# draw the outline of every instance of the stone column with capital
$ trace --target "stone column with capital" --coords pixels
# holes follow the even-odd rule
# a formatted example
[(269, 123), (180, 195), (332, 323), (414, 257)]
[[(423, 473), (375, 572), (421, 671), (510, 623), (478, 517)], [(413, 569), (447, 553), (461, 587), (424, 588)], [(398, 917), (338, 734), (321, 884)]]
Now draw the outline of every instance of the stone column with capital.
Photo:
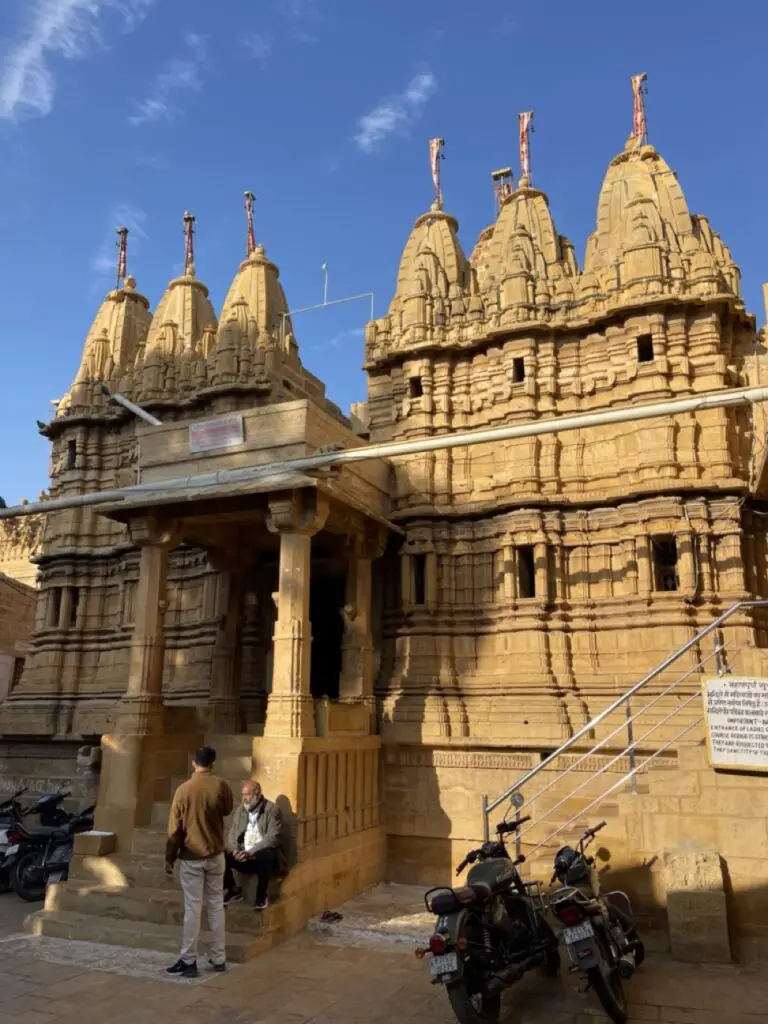
[(386, 528), (378, 524), (367, 524), (364, 530), (352, 538), (348, 563), (345, 604), (341, 612), (344, 622), (344, 632), (342, 644), (342, 665), (339, 696), (341, 701), (373, 704), (374, 654), (371, 619), (372, 601), (372, 562), (382, 555), (386, 546), (387, 537)]
[(131, 541), (140, 548), (139, 576), (135, 598), (135, 622), (131, 645), (127, 688), (119, 706), (116, 733), (140, 735), (163, 732), (162, 698), (162, 685), (165, 644), (164, 622), (167, 598), (166, 588), (167, 580), (168, 551), (178, 543), (178, 536), (171, 525), (163, 523), (151, 516), (129, 523)]
[(309, 615), (311, 539), (324, 525), (329, 512), (328, 498), (314, 490), (299, 490), (269, 497), (268, 529), (280, 536), (279, 579), (276, 595), (277, 617), (273, 638), (273, 664), (271, 692), (268, 699), (265, 736), (301, 738), (315, 735), (314, 709), (310, 689), (311, 625)]
[(240, 551), (227, 551), (209, 552), (209, 561), (219, 572), (216, 600), (216, 613), (218, 625), (213, 651), (210, 696), (211, 719), (210, 726), (214, 733), (239, 733), (242, 728), (238, 672), (239, 668), (239, 636), (245, 586), (245, 568)]

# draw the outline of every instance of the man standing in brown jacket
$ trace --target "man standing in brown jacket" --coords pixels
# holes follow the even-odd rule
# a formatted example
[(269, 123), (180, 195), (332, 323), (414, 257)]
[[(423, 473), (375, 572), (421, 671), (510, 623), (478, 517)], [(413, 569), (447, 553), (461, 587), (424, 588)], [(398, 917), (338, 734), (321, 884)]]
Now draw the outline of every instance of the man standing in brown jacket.
[(216, 972), (225, 970), (225, 932), (223, 890), (225, 865), (224, 846), (224, 820), (233, 810), (233, 796), (229, 785), (211, 772), (217, 755), (211, 747), (202, 747), (195, 751), (192, 776), (176, 790), (170, 811), (166, 852), (166, 871), (171, 875), (176, 859), (180, 860), (180, 881), (184, 899), (184, 916), (182, 946), (179, 960), (167, 970), (167, 974), (190, 978), (197, 977), (197, 950), (202, 911), (204, 905), (211, 935), (210, 962)]

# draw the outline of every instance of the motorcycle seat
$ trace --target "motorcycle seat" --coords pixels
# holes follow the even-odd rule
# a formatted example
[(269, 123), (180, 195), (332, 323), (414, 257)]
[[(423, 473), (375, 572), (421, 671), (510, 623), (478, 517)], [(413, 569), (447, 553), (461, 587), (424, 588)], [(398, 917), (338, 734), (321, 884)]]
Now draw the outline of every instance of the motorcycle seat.
[(455, 889), (445, 889), (438, 892), (431, 901), (431, 911), (437, 915), (453, 913), (465, 906), (469, 906), (477, 902), (478, 894), (473, 887), (468, 886)]
[(38, 826), (24, 829), (25, 837), (34, 838), (45, 838), (57, 837), (65, 838), (70, 836), (70, 829), (66, 826)]

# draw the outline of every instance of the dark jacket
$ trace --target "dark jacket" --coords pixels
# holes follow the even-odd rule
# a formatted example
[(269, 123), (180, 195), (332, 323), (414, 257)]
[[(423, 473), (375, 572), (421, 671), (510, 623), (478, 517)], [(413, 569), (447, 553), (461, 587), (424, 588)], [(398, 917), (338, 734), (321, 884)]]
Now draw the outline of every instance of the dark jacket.
[[(265, 849), (275, 849), (278, 870), (283, 871), (287, 869), (287, 861), (283, 847), (283, 822), (281, 813), (274, 803), (262, 797), (258, 804), (257, 822), (262, 836), (261, 842), (250, 852), (255, 853)], [(226, 850), (233, 853), (244, 849), (244, 837), (248, 824), (249, 812), (254, 806), (245, 807), (241, 802), (236, 809), (232, 818), (226, 842)]]
[(166, 860), (171, 864), (179, 857), (183, 860), (200, 860), (216, 856), (224, 852), (224, 821), (233, 809), (233, 796), (229, 785), (209, 771), (195, 772), (189, 780), (178, 787), (174, 796), (169, 816)]

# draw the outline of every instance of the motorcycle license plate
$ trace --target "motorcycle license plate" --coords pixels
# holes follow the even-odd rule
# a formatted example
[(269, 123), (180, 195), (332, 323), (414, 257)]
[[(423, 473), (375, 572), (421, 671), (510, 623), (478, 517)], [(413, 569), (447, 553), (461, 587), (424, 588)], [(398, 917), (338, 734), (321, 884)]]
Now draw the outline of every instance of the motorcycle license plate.
[(458, 957), (456, 953), (450, 953), (442, 955), (433, 956), (430, 962), (430, 972), (432, 976), (439, 976), (456, 972), (458, 969)]
[(594, 935), (593, 927), (589, 921), (585, 921), (577, 925), (563, 929), (563, 937), (566, 944), (571, 945), (583, 940), (590, 938)]

